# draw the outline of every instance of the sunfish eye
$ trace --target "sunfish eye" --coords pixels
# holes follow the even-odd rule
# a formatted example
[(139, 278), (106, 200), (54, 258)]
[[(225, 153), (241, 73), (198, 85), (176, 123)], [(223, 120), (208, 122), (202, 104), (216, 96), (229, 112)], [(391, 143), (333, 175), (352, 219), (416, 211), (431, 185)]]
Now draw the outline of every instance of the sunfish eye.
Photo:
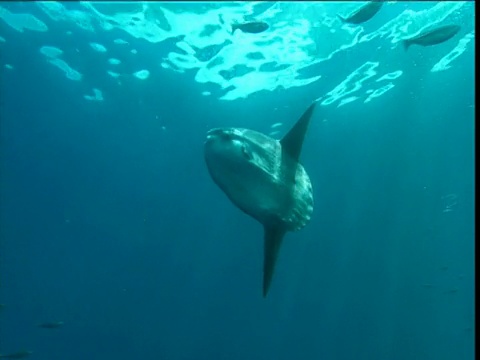
[(253, 160), (253, 156), (251, 152), (249, 151), (245, 145), (244, 144), (241, 148), (242, 153), (245, 158), (250, 161)]
[(232, 133), (230, 132), (220, 131), (222, 132), (218, 132), (217, 136), (223, 140), (228, 141), (233, 139), (234, 138)]

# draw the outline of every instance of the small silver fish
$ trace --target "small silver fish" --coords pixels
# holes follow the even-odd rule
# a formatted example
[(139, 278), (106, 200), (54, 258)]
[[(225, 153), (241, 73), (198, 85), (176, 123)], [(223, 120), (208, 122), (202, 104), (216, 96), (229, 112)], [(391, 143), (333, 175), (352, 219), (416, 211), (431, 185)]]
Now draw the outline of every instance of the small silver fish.
[(269, 27), (267, 23), (259, 21), (253, 21), (249, 22), (239, 23), (232, 24), (232, 29), (231, 33), (233, 34), (236, 30), (240, 30), (245, 33), (250, 33), (254, 34), (259, 33), (266, 31)]
[(383, 4), (383, 1), (379, 0), (373, 0), (362, 6), (356, 10), (346, 17), (341, 17), (343, 16), (337, 14), (337, 17), (344, 23), (348, 23), (357, 25), (365, 22), (369, 20), (379, 11)]
[(39, 324), (38, 327), (42, 328), (55, 329), (60, 327), (64, 325), (64, 322), (62, 321), (58, 321), (54, 322), (47, 322)]
[(412, 45), (429, 46), (439, 44), (444, 42), (448, 40), (458, 33), (461, 28), (459, 25), (446, 25), (439, 27), (425, 31), (413, 37), (402, 40), (405, 51)]
[(4, 355), (0, 354), (0, 358), (9, 359), (20, 359), (25, 358), (29, 356), (34, 352), (30, 351), (22, 350), (15, 353), (5, 354)]

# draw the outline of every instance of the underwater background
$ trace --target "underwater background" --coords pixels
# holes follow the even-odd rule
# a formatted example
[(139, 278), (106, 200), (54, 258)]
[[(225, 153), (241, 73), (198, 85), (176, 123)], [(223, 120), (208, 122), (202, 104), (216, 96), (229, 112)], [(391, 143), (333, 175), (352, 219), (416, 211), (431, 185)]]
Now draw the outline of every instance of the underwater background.
[[(0, 355), (31, 351), (21, 356), (47, 360), (124, 359), (436, 359), (474, 359), (474, 2), (390, 2), (386, 2), (372, 19), (360, 25), (342, 24), (335, 15), (351, 13), (364, 2), (105, 3), (87, 2), (0, 2), (0, 309)], [(312, 181), (315, 204), (312, 220), (302, 231), (286, 234), (269, 295), (262, 298), (263, 226), (234, 207), (209, 177), (202, 152), (207, 130), (215, 127), (246, 127), (281, 138), (315, 99), (319, 99), (300, 157)], [(442, 44), (404, 50), (400, 41), (430, 27), (451, 23), (462, 25), (459, 34)], [(259, 34), (229, 31), (231, 24), (254, 19), (270, 23), (270, 29)], [(63, 321), (59, 328), (42, 328), (41, 323)]]

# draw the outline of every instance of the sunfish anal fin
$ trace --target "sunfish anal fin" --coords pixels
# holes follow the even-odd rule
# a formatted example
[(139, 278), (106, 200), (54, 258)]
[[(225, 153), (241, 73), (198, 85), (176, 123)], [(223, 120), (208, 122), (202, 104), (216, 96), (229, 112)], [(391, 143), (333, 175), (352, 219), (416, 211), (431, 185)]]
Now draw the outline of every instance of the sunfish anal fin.
[(298, 162), (302, 147), (305, 135), (314, 109), (317, 102), (315, 100), (303, 114), (302, 116), (293, 127), (280, 141), (282, 147), (282, 151), (288, 154), (293, 159)]
[(285, 234), (285, 231), (274, 227), (265, 226), (264, 241), (264, 259), (263, 282), (263, 297), (266, 297), (270, 286), (274, 271), (275, 267), (276, 261), (283, 238)]

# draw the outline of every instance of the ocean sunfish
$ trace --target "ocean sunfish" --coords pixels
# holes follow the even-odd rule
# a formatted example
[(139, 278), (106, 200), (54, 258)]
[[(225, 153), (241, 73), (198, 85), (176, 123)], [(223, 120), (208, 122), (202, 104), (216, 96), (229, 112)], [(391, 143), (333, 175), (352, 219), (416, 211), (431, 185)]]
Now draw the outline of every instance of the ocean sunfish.
[(448, 40), (458, 33), (461, 27), (458, 25), (444, 25), (436, 28), (424, 31), (417, 35), (410, 38), (404, 39), (402, 41), (405, 51), (412, 45), (429, 46), (439, 44), (444, 42)]
[(310, 220), (313, 209), (313, 194), (310, 179), (303, 166), (298, 162), (304, 139), (316, 102), (313, 102), (289, 132), (280, 140), (276, 140), (262, 133), (247, 129), (237, 128), (215, 128), (208, 131), (204, 149), (206, 165), (213, 180), (237, 207), (261, 223), (264, 229), (263, 297), (267, 295), (271, 283), (278, 254), (284, 235), (288, 232), (302, 229)]
[(341, 17), (343, 16), (337, 14), (337, 17), (344, 23), (348, 23), (357, 25), (365, 22), (369, 20), (379, 11), (383, 4), (383, 0), (373, 0), (362, 6), (356, 10), (346, 17)]

